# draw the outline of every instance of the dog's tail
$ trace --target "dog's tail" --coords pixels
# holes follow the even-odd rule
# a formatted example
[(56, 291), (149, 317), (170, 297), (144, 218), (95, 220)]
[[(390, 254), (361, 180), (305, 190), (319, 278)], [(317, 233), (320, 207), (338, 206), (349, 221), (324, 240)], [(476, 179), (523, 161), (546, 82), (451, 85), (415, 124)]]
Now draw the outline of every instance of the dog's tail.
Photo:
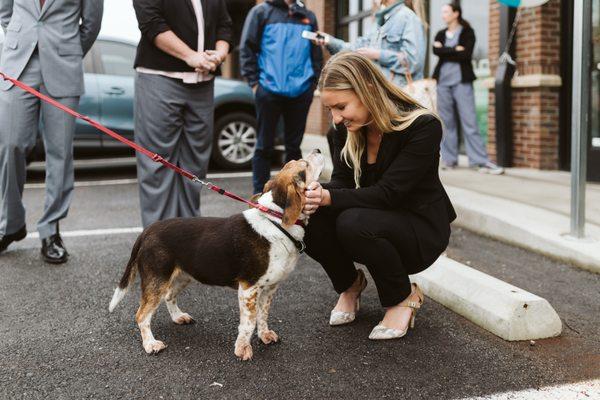
[(127, 294), (130, 284), (134, 281), (137, 270), (137, 263), (138, 253), (141, 246), (143, 233), (138, 237), (132, 249), (131, 255), (123, 275), (117, 288), (116, 288), (110, 303), (109, 306), (109, 312), (112, 312), (124, 297)]

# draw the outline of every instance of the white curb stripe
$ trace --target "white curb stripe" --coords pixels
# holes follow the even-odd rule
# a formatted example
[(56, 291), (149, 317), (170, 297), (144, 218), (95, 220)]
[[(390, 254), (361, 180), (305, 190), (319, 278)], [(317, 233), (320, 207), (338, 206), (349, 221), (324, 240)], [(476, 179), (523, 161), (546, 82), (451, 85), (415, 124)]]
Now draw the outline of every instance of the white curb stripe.
[[(65, 231), (60, 233), (62, 237), (78, 237), (93, 236), (110, 235), (119, 234), (140, 233), (143, 231), (143, 227), (131, 227), (127, 228), (110, 228), (106, 229), (86, 230)], [(39, 232), (33, 232), (27, 235), (26, 239), (39, 239)]]
[[(74, 186), (77, 187), (108, 186), (113, 185), (119, 185), (134, 184), (138, 182), (137, 179), (119, 179), (117, 180), (111, 180), (91, 181), (87, 181), (75, 182)], [(45, 183), (31, 183), (25, 185), (25, 189), (45, 189)]]
[[(116, 179), (113, 180), (85, 181), (75, 182), (74, 187), (89, 187), (102, 186), (121, 185), (138, 184), (138, 179)], [(252, 177), (252, 172), (248, 171), (243, 172), (236, 172), (214, 173), (208, 174), (206, 179), (216, 179), (239, 178), (245, 178)], [(25, 185), (25, 189), (41, 189), (45, 188), (45, 183), (31, 183)], [(277, 173), (279, 170), (273, 170), (272, 173)]]
[(462, 400), (583, 400), (600, 399), (600, 380), (593, 380), (573, 384), (559, 385), (536, 389), (530, 389), (519, 391), (514, 391), (486, 396), (480, 397), (469, 397)]

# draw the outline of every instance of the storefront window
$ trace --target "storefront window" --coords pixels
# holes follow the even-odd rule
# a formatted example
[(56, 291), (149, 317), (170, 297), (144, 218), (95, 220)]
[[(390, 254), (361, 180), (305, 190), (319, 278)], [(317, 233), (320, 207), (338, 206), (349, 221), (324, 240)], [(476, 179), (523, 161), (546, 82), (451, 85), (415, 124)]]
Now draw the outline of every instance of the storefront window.
[(365, 35), (369, 30), (373, 21), (371, 16), (372, 0), (338, 0), (338, 20), (336, 36), (346, 41), (351, 42), (360, 36)]

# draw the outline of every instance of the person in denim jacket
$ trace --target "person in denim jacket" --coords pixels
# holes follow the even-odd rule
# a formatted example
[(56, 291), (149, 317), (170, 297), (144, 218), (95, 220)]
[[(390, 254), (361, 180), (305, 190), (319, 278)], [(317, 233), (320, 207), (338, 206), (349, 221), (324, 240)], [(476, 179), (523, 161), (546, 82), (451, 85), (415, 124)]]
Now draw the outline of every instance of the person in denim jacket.
[(423, 79), (427, 45), (425, 22), (416, 13), (421, 13), (423, 9), (422, 0), (383, 0), (381, 8), (374, 14), (375, 22), (370, 32), (365, 36), (359, 37), (353, 42), (346, 42), (325, 33), (319, 32), (326, 38), (320, 41), (332, 55), (342, 51), (355, 51), (364, 55), (375, 62), (379, 66), (386, 77), (396, 84), (401, 87), (407, 85), (407, 66), (414, 80)]

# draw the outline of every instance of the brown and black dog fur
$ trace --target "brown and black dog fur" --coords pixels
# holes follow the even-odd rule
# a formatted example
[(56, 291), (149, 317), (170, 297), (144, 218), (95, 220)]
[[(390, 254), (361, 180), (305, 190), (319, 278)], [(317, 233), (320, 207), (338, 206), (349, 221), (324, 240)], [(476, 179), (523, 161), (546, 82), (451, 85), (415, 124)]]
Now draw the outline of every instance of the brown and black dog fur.
[(165, 301), (172, 320), (177, 324), (188, 324), (194, 322), (190, 315), (181, 311), (177, 305), (177, 295), (194, 279), (207, 285), (226, 286), (238, 289), (240, 316), (239, 332), (235, 347), (235, 354), (244, 361), (252, 358), (251, 338), (257, 324), (259, 338), (266, 344), (278, 341), (277, 335), (267, 327), (267, 318), (272, 298), (279, 283), (288, 276), (295, 266), (299, 255), (291, 240), (275, 227), (268, 219), (278, 222), (297, 240), (302, 240), (305, 228), (294, 224), (297, 219), (306, 221), (307, 217), (302, 214), (304, 203), (304, 191), (307, 183), (317, 179), (323, 167), (323, 156), (317, 151), (313, 151), (305, 160), (291, 161), (271, 180), (266, 184), (264, 192), (257, 201), (261, 204), (283, 213), (282, 221), (256, 209), (250, 209), (227, 218), (204, 217), (192, 218), (177, 218), (156, 222), (143, 231), (134, 244), (130, 259), (109, 306), (111, 312), (125, 295), (137, 272), (140, 274), (142, 295), (136, 317), (136, 321), (140, 329), (144, 348), (147, 353), (158, 353), (166, 347), (164, 343), (155, 339), (150, 328), (151, 319), (161, 301)]

